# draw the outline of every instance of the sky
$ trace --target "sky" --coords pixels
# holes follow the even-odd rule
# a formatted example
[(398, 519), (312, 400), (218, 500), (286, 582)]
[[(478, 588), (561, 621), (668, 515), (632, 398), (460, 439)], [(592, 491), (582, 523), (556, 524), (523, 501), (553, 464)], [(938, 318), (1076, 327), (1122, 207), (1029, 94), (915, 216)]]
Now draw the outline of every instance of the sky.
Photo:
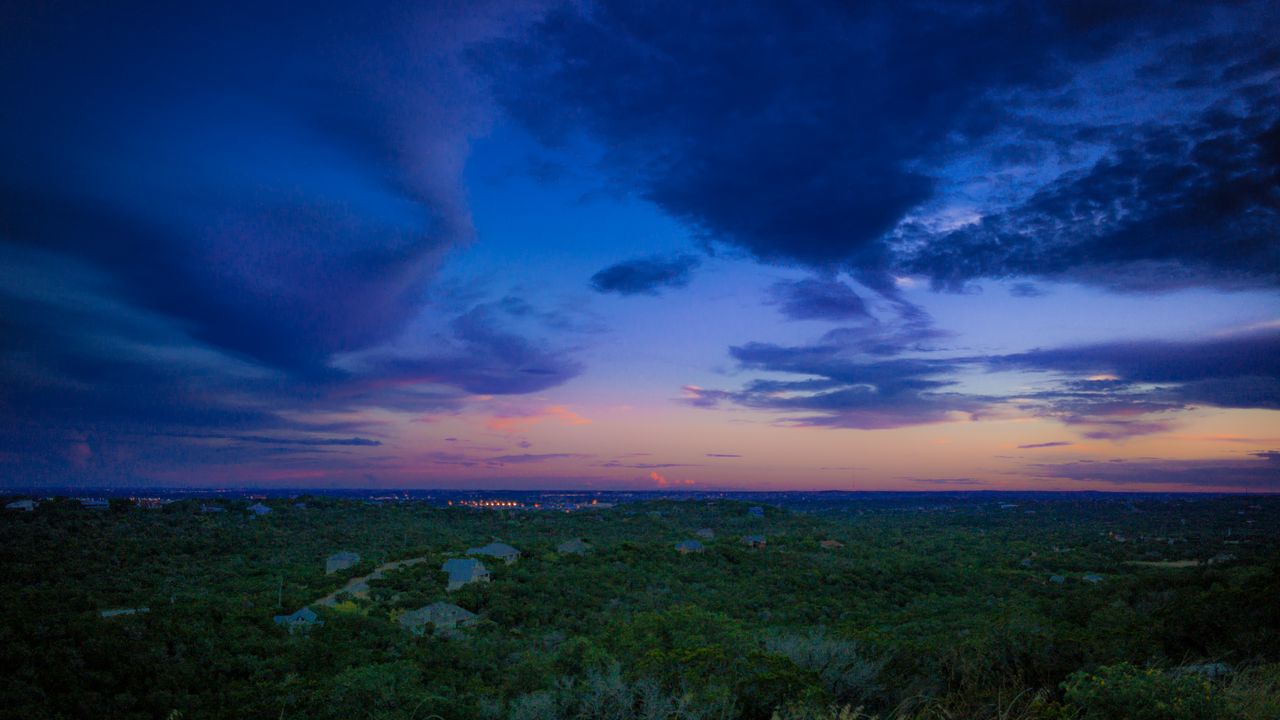
[(909, 2), (764, 3), (494, 2), (168, 4), (67, 2), (0, 4), (0, 464), (0, 489), (81, 486), (754, 490), (953, 490), (1280, 491), (1280, 6), (1273, 2)]

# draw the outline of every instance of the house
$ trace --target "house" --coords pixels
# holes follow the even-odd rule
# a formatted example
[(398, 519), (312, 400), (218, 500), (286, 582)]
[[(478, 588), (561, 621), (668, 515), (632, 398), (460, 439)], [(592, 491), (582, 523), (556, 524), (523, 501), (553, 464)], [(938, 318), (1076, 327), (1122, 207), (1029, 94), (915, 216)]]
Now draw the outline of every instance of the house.
[(590, 548), (580, 539), (576, 538), (560, 544), (557, 548), (557, 552), (561, 554), (585, 554)]
[(697, 530), (695, 534), (700, 537), (704, 539), (714, 539), (715, 534), (713, 530), (709, 528), (702, 528)]
[(278, 624), (286, 626), (291, 632), (308, 630), (311, 626), (323, 624), (323, 622), (315, 612), (309, 608), (305, 607), (289, 615), (277, 615), (273, 617), (273, 621)]
[(100, 510), (105, 509), (109, 509), (109, 501), (104, 498), (79, 498), (78, 500), (85, 509), (96, 509)]
[(11, 502), (6, 505), (6, 509), (13, 510), (25, 511), (29, 512), (33, 511), (38, 504), (36, 501), (29, 499), (24, 499)]
[(704, 551), (704, 546), (699, 542), (695, 540), (687, 540), (675, 544), (675, 549), (682, 554), (695, 553), (700, 553)]
[(491, 578), (490, 574), (481, 561), (473, 559), (450, 559), (443, 564), (441, 569), (448, 574), (448, 580), (447, 591), (453, 591), (473, 582), (489, 582)]
[(507, 564), (511, 564), (517, 561), (521, 555), (520, 551), (509, 545), (499, 542), (495, 542), (481, 547), (471, 548), (466, 551), (466, 555), (479, 555), (488, 556), (501, 559)]
[(758, 506), (754, 506), (749, 509), (748, 514), (754, 517), (762, 518), (765, 516), (764, 509)]
[(766, 540), (764, 536), (756, 534), (758, 535), (747, 535), (742, 538), (743, 543), (755, 549), (762, 549), (766, 547)]
[(225, 512), (225, 508), (219, 505), (202, 504), (200, 507), (200, 513), (220, 513)]
[(111, 618), (139, 614), (144, 614), (149, 612), (149, 607), (109, 609), (100, 610), (100, 616), (103, 618)]
[(1235, 555), (1230, 553), (1220, 553), (1207, 560), (1207, 564), (1212, 565), (1226, 563), (1234, 561), (1237, 559)]
[(249, 506), (246, 510), (254, 516), (263, 516), (272, 512), (271, 508), (259, 502)]
[(1021, 567), (1026, 568), (1030, 568), (1032, 565), (1032, 560), (1029, 558), (1023, 558), (1019, 563)]
[(325, 565), (325, 570), (326, 574), (332, 574), (339, 571), (347, 569), (356, 565), (360, 562), (360, 555), (354, 552), (342, 551), (329, 556), (326, 560)]
[(1103, 577), (1095, 573), (1087, 573), (1081, 578), (1086, 582), (1093, 584), (1103, 581)]
[(400, 626), (416, 635), (424, 635), (429, 624), (436, 634), (450, 634), (460, 628), (474, 625), (479, 619), (476, 614), (453, 604), (442, 602), (437, 602), (418, 609), (403, 613), (398, 619)]
[(844, 544), (839, 541), (832, 539), (828, 539), (819, 542), (820, 546), (825, 549), (838, 549), (844, 547)]
[(1061, 584), (1065, 583), (1065, 577), (1061, 575), (1052, 575), (1049, 579), (1050, 582), (1056, 584)]

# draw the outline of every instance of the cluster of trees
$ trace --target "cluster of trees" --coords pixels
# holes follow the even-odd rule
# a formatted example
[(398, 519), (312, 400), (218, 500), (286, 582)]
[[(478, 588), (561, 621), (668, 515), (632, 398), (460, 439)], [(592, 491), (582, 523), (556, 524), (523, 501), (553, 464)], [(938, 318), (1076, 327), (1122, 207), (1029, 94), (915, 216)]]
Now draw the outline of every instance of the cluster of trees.
[[(422, 503), (378, 506), (317, 496), (300, 508), (282, 501), (271, 515), (252, 520), (233, 502), (225, 513), (203, 514), (194, 501), (150, 511), (117, 504), (107, 513), (57, 501), (0, 517), (0, 715), (60, 718), (443, 718), (447, 720), (670, 719), (1043, 718), (1276, 718), (1280, 670), (1280, 502), (1266, 498), (1054, 499), (1008, 507), (984, 498), (928, 506), (848, 502), (797, 514), (770, 507), (762, 520), (732, 501), (655, 501), (582, 514), (432, 508)], [(370, 594), (320, 611), (324, 624), (293, 635), (270, 618), (307, 605), (385, 561), (420, 556), (433, 559), (372, 581)], [(514, 565), (490, 564), (494, 580), (447, 594), (439, 561), (496, 537), (521, 549), (525, 557)], [(399, 612), (444, 599), (480, 614), (481, 622), (457, 636), (408, 634), (393, 621)], [(704, 553), (678, 555), (672, 545), (704, 526), (717, 531)], [(359, 551), (361, 565), (325, 576), (322, 560), (338, 549)], [(577, 536), (593, 547), (586, 555), (559, 555), (555, 546)], [(143, 606), (148, 613), (103, 619), (101, 609)], [(767, 535), (768, 549), (751, 549), (739, 539), (750, 532)], [(1159, 564), (1215, 558), (1213, 564)]]

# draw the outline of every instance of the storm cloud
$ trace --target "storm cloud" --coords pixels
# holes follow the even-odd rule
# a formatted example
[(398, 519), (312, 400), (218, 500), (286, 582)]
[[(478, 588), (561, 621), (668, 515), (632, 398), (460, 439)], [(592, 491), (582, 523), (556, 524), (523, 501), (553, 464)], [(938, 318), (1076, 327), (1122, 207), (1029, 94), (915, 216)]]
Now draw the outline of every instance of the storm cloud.
[[(713, 9), (670, 3), (600, 2), (559, 6), (525, 35), (491, 44), (475, 54), (506, 110), (553, 149), (586, 137), (606, 148), (601, 164), (619, 187), (649, 200), (707, 240), (766, 261), (851, 269), (882, 290), (891, 271), (927, 273), (939, 287), (956, 288), (981, 277), (1055, 276), (1141, 290), (1191, 283), (1276, 285), (1275, 142), (1274, 92), (1278, 41), (1264, 31), (1278, 20), (1274, 4), (1041, 3), (991, 2), (961, 6), (932, 3), (808, 3), (801, 7), (745, 2)], [(968, 153), (979, 155), (1002, 180), (975, 195), (980, 222), (957, 230), (936, 222), (942, 188), (972, 182), (971, 170), (948, 165)], [(1128, 104), (1129, 116), (1089, 106), (1084, 98), (1126, 78), (1152, 97), (1176, 98), (1187, 108), (1207, 108), (1200, 116), (1144, 114), (1140, 103)]]
[[(1, 446), (18, 448), (31, 482), (90, 476), (105, 483), (145, 473), (147, 458), (162, 455), (196, 463), (212, 457), (198, 436), (236, 435), (245, 458), (253, 445), (286, 445), (301, 453), (336, 445), (376, 447), (379, 441), (305, 436), (328, 431), (317, 417), (367, 407), (457, 409), (469, 393), (520, 393), (550, 387), (577, 373), (576, 363), (493, 317), (430, 307), (426, 292), (445, 253), (469, 243), (474, 233), (460, 178), (472, 134), (491, 114), (460, 54), (468, 44), (503, 33), (523, 12), (387, 4), (376, 15), (333, 5), (300, 15), (285, 3), (258, 4), (251, 12), (221, 8), (149, 7), (144, 13), (92, 3), (65, 3), (6, 13), (4, 94), (23, 109), (0, 118), (0, 138), (7, 160), (0, 168), (0, 329)], [(386, 346), (434, 311), (457, 353), (394, 354)], [(372, 353), (382, 359), (355, 367), (344, 357)], [(159, 436), (172, 448), (147, 448)]]

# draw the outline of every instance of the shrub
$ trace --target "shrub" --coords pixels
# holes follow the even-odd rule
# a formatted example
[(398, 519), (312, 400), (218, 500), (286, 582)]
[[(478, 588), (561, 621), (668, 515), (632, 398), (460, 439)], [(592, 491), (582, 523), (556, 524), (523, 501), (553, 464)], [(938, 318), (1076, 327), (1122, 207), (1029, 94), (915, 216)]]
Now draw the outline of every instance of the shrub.
[(870, 702), (881, 689), (877, 679), (884, 665), (883, 661), (868, 656), (854, 641), (831, 636), (820, 628), (804, 636), (790, 635), (775, 636), (767, 639), (764, 645), (768, 651), (788, 658), (799, 667), (816, 674), (827, 691), (840, 703), (859, 705)]
[(1207, 679), (1191, 675), (1174, 675), (1155, 669), (1140, 669), (1126, 663), (1097, 668), (1094, 672), (1076, 672), (1063, 685), (1067, 702), (1079, 710), (1081, 720), (1211, 720), (1228, 717), (1226, 704)]

